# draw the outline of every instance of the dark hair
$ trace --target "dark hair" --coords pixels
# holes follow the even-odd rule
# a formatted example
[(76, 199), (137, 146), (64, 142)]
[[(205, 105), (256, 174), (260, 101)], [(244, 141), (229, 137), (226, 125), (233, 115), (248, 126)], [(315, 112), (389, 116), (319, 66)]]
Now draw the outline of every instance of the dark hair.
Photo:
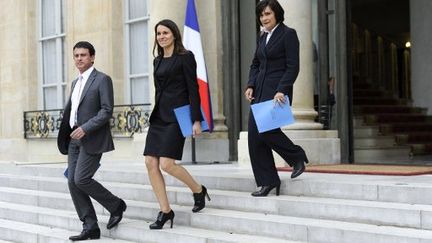
[(89, 51), (90, 56), (94, 56), (95, 54), (95, 49), (92, 44), (86, 41), (81, 41), (79, 42), (78, 42), (74, 45), (73, 50), (78, 49), (76, 48), (81, 48), (88, 49)]
[(270, 8), (275, 14), (276, 21), (278, 24), (284, 21), (284, 11), (282, 7), (277, 0), (261, 0), (263, 1), (259, 1), (256, 6), (256, 18), (257, 22), (261, 27), (262, 25), (260, 19), (260, 17), (262, 13), (267, 6), (271, 7)]
[(157, 42), (157, 27), (160, 25), (167, 27), (173, 33), (174, 41), (174, 49), (173, 54), (183, 54), (187, 51), (184, 46), (182, 42), (180, 31), (177, 25), (173, 21), (168, 19), (165, 19), (160, 21), (155, 25), (154, 29), (155, 37), (153, 51), (153, 55), (155, 55), (155, 51), (157, 47), (157, 56), (163, 56), (164, 54), (163, 49)]

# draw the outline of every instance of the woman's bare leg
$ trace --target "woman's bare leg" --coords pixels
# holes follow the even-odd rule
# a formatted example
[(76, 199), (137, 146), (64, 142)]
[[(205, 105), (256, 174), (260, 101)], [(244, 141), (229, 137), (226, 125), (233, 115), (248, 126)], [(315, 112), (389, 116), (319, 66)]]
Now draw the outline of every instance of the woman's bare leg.
[(159, 158), (152, 156), (145, 156), (145, 163), (147, 167), (148, 172), (151, 185), (152, 185), (153, 191), (158, 201), (160, 206), (160, 210), (165, 213), (167, 213), (171, 211), (166, 191), (166, 188), (164, 179), (159, 167), (160, 158)]
[(196, 182), (186, 169), (183, 166), (176, 164), (174, 159), (165, 157), (160, 157), (159, 160), (162, 171), (163, 170), (172, 176), (176, 178), (181, 181), (189, 187), (193, 193), (200, 193), (202, 190), (202, 186)]

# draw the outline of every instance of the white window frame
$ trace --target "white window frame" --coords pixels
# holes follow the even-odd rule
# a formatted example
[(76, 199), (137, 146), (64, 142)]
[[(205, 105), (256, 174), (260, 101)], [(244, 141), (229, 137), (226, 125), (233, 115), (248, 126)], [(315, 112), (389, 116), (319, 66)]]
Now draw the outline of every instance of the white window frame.
[[(54, 106), (58, 109), (63, 108), (67, 96), (69, 95), (65, 92), (63, 95), (63, 91), (67, 84), (65, 80), (66, 75), (65, 68), (63, 48), (65, 48), (64, 44), (65, 36), (64, 30), (66, 29), (64, 25), (62, 33), (62, 22), (65, 26), (65, 22), (66, 17), (62, 16), (62, 7), (65, 9), (65, 2), (61, 0), (57, 1), (54, 1), (55, 7), (55, 34), (48, 36), (43, 36), (43, 19), (42, 2), (45, 0), (38, 0), (38, 71), (38, 77), (39, 81), (38, 90), (38, 97), (40, 97), (38, 103), (39, 109), (46, 109), (45, 105), (44, 88), (56, 87), (57, 102)], [(43, 49), (43, 41), (49, 41), (54, 39), (56, 42), (56, 68), (56, 76), (58, 81), (55, 83), (44, 84), (44, 71), (43, 66), (44, 62)], [(64, 10), (63, 14), (65, 14)]]
[[(124, 0), (124, 29), (125, 51), (125, 93), (124, 95), (126, 104), (132, 104), (132, 95), (131, 86), (132, 79), (137, 78), (147, 78), (148, 82), (148, 89), (143, 92), (148, 92), (147, 97), (149, 97), (148, 103), (151, 103), (150, 98), (150, 74), (149, 76), (150, 65), (146, 68), (146, 72), (141, 73), (131, 74), (131, 59), (130, 61), (131, 56), (130, 54), (132, 50), (130, 46), (130, 24), (147, 21), (147, 23), (150, 23), (150, 17), (148, 9), (149, 7), (149, 0), (142, 0), (146, 1), (147, 11), (146, 16), (132, 19), (129, 18), (129, 12), (130, 0)], [(149, 46), (146, 48), (150, 48)]]

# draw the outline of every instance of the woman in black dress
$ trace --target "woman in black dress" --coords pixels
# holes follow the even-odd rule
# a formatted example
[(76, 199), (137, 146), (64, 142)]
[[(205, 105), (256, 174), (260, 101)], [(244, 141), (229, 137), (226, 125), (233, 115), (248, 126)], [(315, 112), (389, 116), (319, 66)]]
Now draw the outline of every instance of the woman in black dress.
[(173, 21), (166, 19), (156, 24), (155, 29), (155, 42), (153, 51), (157, 50), (157, 55), (153, 62), (154, 68), (154, 82), (156, 91), (155, 98), (155, 105), (150, 118), (150, 126), (148, 132), (144, 153), (146, 166), (147, 166), (149, 177), (154, 192), (160, 206), (160, 211), (157, 218), (157, 221), (150, 225), (150, 229), (161, 229), (167, 220), (171, 220), (171, 228), (173, 224), (174, 213), (170, 207), (166, 191), (165, 182), (161, 172), (160, 168), (181, 181), (187, 185), (193, 193), (195, 203), (192, 211), (197, 212), (205, 207), (205, 196), (209, 199), (206, 188), (195, 181), (185, 168), (175, 163), (175, 160), (181, 160), (182, 156), (185, 139), (182, 134), (174, 113), (174, 109), (185, 105), (190, 104), (193, 124), (193, 136), (201, 134), (201, 125), (200, 121), (202, 120), (196, 70), (196, 63), (193, 53), (185, 49), (181, 41), (181, 37), (180, 32), (177, 26)]
[[(275, 104), (288, 102), (292, 105), (293, 86), (299, 72), (299, 42), (296, 31), (283, 23), (284, 19), (284, 11), (280, 4), (275, 0), (263, 0), (258, 2), (256, 9), (256, 16), (257, 20), (264, 29), (264, 31), (258, 40), (255, 55), (250, 68), (249, 79), (246, 90), (244, 95), (251, 104), (273, 99)], [(276, 188), (276, 195), (279, 195), (280, 185), (281, 183), (274, 162), (272, 150), (278, 153), (289, 165), (294, 168), (290, 178), (295, 178), (302, 174), (305, 169), (305, 165), (308, 161), (304, 150), (300, 146), (296, 145), (282, 132), (280, 128), (261, 133), (259, 133), (252, 112), (249, 113), (248, 134), (248, 147), (253, 171), (257, 185), (262, 188), (260, 190), (253, 192), (251, 196), (267, 196), (272, 189)], [(289, 100), (286, 100), (285, 95), (289, 96)]]

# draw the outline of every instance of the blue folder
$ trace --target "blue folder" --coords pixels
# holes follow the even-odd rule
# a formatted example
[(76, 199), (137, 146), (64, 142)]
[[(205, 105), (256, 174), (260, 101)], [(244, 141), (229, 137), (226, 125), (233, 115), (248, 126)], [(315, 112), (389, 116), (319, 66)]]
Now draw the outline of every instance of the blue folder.
[[(184, 137), (187, 137), (192, 135), (192, 126), (193, 126), (191, 114), (191, 110), (190, 105), (186, 105), (174, 109), (175, 115), (180, 127), (182, 133)], [(201, 125), (202, 131), (208, 131), (209, 129), (208, 123), (202, 110), (201, 108), (202, 117), (205, 119), (201, 121)]]
[(261, 133), (278, 128), (286, 125), (293, 124), (295, 121), (291, 109), (289, 102), (288, 96), (284, 96), (286, 101), (285, 104), (275, 104), (273, 100), (269, 100), (251, 105), (252, 112), (258, 129), (259, 133)]

